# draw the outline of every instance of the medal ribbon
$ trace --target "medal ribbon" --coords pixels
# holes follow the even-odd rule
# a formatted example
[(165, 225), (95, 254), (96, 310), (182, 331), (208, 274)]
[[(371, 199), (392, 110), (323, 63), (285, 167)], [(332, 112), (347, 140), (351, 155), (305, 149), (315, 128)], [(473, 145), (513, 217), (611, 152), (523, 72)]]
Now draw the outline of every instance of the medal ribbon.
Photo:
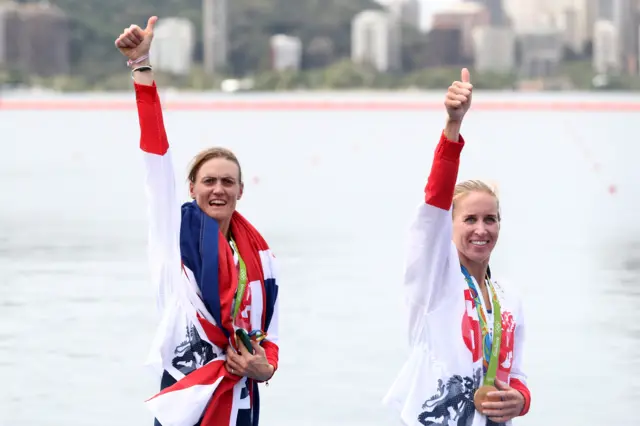
[(482, 309), (482, 299), (467, 269), (461, 265), (462, 272), (469, 287), (475, 302), (481, 329), (483, 348), (483, 366), (485, 371), (485, 375), (483, 385), (493, 386), (496, 378), (499, 353), (500, 349), (502, 333), (501, 312), (500, 304), (495, 291), (489, 279), (487, 277), (487, 285), (491, 288), (494, 319), (493, 340), (487, 326), (487, 320)]
[[(232, 319), (235, 321), (239, 311), (242, 300), (246, 291), (248, 280), (247, 272), (245, 263), (242, 258), (235, 242), (232, 239), (230, 242), (238, 258), (239, 275), (238, 282), (238, 286), (232, 308)], [(247, 331), (251, 339), (259, 342), (263, 340), (267, 337), (267, 333), (260, 330), (252, 330), (254, 331), (244, 330)], [(234, 328), (236, 327), (234, 323)]]
[(234, 249), (238, 258), (239, 269), (238, 280), (238, 286), (235, 299), (233, 303), (233, 308), (232, 319), (235, 320), (238, 314), (240, 307), (242, 299), (245, 293), (248, 280), (246, 266), (235, 243), (232, 238), (230, 242)]

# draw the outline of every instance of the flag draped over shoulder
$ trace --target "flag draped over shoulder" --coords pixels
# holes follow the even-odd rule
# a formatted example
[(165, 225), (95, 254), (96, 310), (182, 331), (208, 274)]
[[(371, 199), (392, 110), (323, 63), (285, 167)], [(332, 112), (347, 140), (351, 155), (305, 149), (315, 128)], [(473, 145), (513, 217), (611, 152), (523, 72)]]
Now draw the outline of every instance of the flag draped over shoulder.
[[(178, 297), (172, 315), (164, 321), (167, 330), (161, 349), (163, 367), (177, 380), (146, 401), (147, 405), (162, 426), (217, 426), (258, 425), (259, 408), (257, 382), (229, 373), (225, 367), (225, 351), (234, 331), (231, 317), (232, 305), (238, 281), (238, 274), (231, 248), (219, 229), (218, 223), (203, 212), (194, 201), (183, 205), (180, 235), (180, 251), (185, 275), (195, 282), (196, 286), (186, 287), (182, 297)], [(278, 291), (272, 254), (267, 243), (256, 229), (238, 212), (233, 213), (230, 230), (245, 263), (253, 297), (251, 313), (258, 316), (252, 322), (252, 327), (268, 331), (273, 318)], [(238, 421), (244, 412), (247, 421)]]

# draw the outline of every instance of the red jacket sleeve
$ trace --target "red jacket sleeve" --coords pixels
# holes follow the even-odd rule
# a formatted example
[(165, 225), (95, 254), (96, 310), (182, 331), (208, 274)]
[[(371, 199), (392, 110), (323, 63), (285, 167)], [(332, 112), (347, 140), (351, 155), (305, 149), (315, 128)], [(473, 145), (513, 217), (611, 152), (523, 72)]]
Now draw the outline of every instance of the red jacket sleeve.
[(510, 386), (514, 389), (518, 390), (523, 396), (525, 401), (524, 406), (520, 414), (521, 417), (527, 414), (530, 408), (531, 400), (531, 395), (529, 390), (524, 383), (517, 379), (510, 379)]
[[(274, 366), (274, 374), (278, 367), (279, 353), (279, 347), (274, 343), (267, 340), (262, 341), (262, 346), (265, 351), (265, 355), (270, 365)], [(267, 379), (268, 380), (271, 378)]]
[(465, 142), (461, 135), (458, 142), (451, 141), (446, 138), (443, 132), (436, 148), (430, 174), (428, 180), (425, 190), (425, 202), (430, 205), (437, 207), (444, 210), (449, 210), (452, 204), (454, 189), (456, 184), (459, 166), (460, 155)]
[(162, 110), (157, 88), (154, 81), (153, 86), (134, 84), (137, 108), (141, 133), (140, 142), (140, 147), (143, 151), (151, 154), (164, 155), (168, 150), (169, 146), (165, 128), (164, 126)]

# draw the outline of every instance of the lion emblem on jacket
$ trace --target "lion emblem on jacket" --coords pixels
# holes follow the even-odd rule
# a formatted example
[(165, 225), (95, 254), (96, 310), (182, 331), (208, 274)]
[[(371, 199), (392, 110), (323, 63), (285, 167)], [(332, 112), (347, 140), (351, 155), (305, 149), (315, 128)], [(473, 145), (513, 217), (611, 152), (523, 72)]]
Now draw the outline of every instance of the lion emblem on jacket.
[(473, 401), (474, 391), (479, 387), (481, 379), (481, 372), (479, 368), (475, 373), (473, 377), (464, 377), (460, 375), (455, 375), (451, 377), (445, 382), (441, 379), (438, 380), (438, 388), (437, 393), (428, 399), (422, 406), (423, 411), (418, 417), (418, 421), (425, 426), (448, 426), (453, 424), (457, 426), (471, 426), (474, 418), (475, 408)]
[(187, 375), (195, 370), (211, 361), (217, 357), (213, 347), (210, 343), (202, 339), (194, 325), (190, 324), (186, 329), (185, 340), (178, 345), (173, 352), (175, 356), (172, 361), (172, 365), (183, 374)]

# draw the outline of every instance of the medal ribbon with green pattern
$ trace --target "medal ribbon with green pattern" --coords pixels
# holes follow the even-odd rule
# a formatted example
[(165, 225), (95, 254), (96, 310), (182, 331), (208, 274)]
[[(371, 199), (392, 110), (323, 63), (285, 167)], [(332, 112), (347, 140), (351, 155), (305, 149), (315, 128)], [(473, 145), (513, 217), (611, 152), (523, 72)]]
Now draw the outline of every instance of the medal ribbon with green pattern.
[(495, 290), (487, 276), (487, 286), (491, 291), (494, 317), (493, 340), (487, 325), (487, 319), (482, 308), (482, 299), (467, 269), (461, 265), (461, 268), (474, 299), (480, 325), (483, 348), (483, 368), (485, 375), (483, 384), (493, 386), (496, 376), (502, 334), (501, 311), (501, 307)]
[(233, 247), (238, 259), (239, 270), (238, 277), (238, 286), (233, 304), (232, 312), (232, 319), (235, 320), (238, 314), (240, 307), (242, 299), (245, 293), (248, 281), (246, 266), (241, 256), (236, 244), (233, 239), (229, 242)]

